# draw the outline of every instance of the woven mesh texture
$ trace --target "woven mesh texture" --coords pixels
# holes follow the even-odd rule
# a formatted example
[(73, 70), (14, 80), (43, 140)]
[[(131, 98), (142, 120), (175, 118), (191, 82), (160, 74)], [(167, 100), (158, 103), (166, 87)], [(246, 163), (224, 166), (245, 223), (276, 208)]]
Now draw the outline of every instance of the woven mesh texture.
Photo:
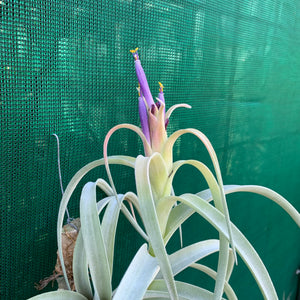
[[(168, 133), (180, 128), (194, 127), (205, 133), (211, 141), (219, 158), (225, 184), (258, 184), (267, 186), (282, 194), (299, 210), (300, 130), (300, 2), (295, 0), (203, 1), (190, 1), (120, 0), (116, 1), (62, 0), (41, 1), (35, 0), (1, 0), (0, 5), (0, 44), (1, 178), (0, 182), (1, 232), (1, 299), (24, 299), (39, 293), (34, 288), (34, 283), (52, 274), (56, 259), (56, 222), (61, 195), (58, 178), (56, 140), (51, 134), (55, 133), (60, 137), (62, 178), (64, 187), (79, 168), (91, 161), (102, 157), (102, 144), (106, 133), (114, 125), (121, 123), (138, 124), (136, 78), (130, 49), (139, 47), (141, 60), (154, 96), (158, 93), (158, 80), (164, 84), (167, 106), (184, 102), (192, 105), (192, 110), (179, 109), (171, 118)], [(300, 237), (298, 228), (280, 208), (262, 197), (245, 194), (228, 197), (232, 220), (253, 244), (269, 271), (281, 299), (288, 296), (295, 297), (297, 280), (295, 271), (300, 263)], [(116, 286), (131, 258), (142, 242), (126, 220), (122, 218), (118, 233), (114, 286)], [(261, 299), (258, 287), (240, 258), (239, 265), (235, 268), (231, 282), (240, 299)], [(142, 146), (137, 136), (126, 129), (114, 134), (109, 145), (109, 154), (136, 155), (142, 152)], [(196, 158), (211, 166), (208, 155), (199, 141), (192, 136), (183, 136), (174, 147), (175, 159)], [(197, 240), (217, 237), (217, 232), (195, 215), (183, 227), (185, 245)], [(175, 176), (176, 193), (196, 192), (206, 187), (201, 176), (191, 168), (185, 167)], [(133, 171), (116, 166), (112, 169), (118, 192), (134, 190)], [(77, 218), (80, 192), (83, 183), (101, 177), (106, 178), (104, 170), (100, 168), (86, 177), (76, 191), (69, 206), (70, 214)], [(213, 281), (197, 272), (187, 271), (177, 279), (194, 282), (208, 288), (213, 288)], [(170, 243), (169, 251), (179, 247), (179, 239), (174, 238)], [(207, 263), (215, 267), (217, 257), (213, 257)]]

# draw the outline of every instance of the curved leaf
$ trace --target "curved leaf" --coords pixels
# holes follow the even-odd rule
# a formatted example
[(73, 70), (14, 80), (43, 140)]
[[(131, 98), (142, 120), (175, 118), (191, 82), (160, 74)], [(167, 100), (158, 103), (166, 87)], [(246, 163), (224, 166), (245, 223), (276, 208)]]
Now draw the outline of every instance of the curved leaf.
[(138, 251), (130, 264), (121, 281), (119, 285), (113, 298), (113, 300), (137, 300), (142, 299), (148, 287), (155, 277), (155, 276), (159, 270), (159, 267), (156, 258), (150, 255), (147, 250), (147, 246), (145, 243)]
[(226, 221), (229, 234), (229, 238), (233, 251), (235, 257), (236, 257), (235, 252), (235, 247), (234, 242), (232, 236), (231, 224), (227, 205), (223, 188), (223, 182), (220, 169), (218, 160), (215, 152), (209, 140), (203, 133), (198, 130), (189, 128), (190, 129), (185, 129), (179, 130), (175, 132), (169, 137), (164, 146), (162, 153), (162, 155), (165, 160), (168, 166), (173, 160), (172, 156), (173, 156), (172, 152), (173, 146), (176, 141), (181, 135), (189, 133), (195, 135), (199, 139), (200, 139), (207, 149), (212, 161), (215, 170), (218, 183), (221, 195), (221, 200), (224, 213)]
[[(80, 231), (77, 238), (74, 251), (73, 260), (73, 274), (75, 286), (77, 291), (82, 294), (89, 299), (93, 299), (92, 288), (91, 290), (88, 268), (88, 263), (85, 251), (83, 239), (82, 235), (82, 231)], [(115, 235), (114, 231), (116, 226), (111, 226), (107, 220), (112, 217), (112, 222), (117, 223), (118, 216), (118, 212), (111, 213), (112, 207), (111, 203), (113, 203), (113, 207), (116, 212), (119, 208), (114, 205), (117, 202), (114, 196), (110, 196), (103, 199), (97, 203), (97, 210), (98, 216), (108, 203), (109, 205), (105, 212), (102, 223), (102, 229), (107, 252), (111, 260), (110, 263), (110, 269), (112, 273), (112, 266), (113, 264), (112, 259), (114, 251), (114, 239)], [(118, 195), (119, 198), (122, 199), (124, 195)], [(97, 180), (96, 184), (98, 187), (99, 180)], [(109, 217), (105, 217), (105, 215), (109, 215)], [(91, 235), (89, 238), (93, 238)]]
[[(69, 290), (70, 290), (70, 286), (68, 280), (65, 267), (62, 249), (62, 245), (61, 236), (64, 217), (67, 205), (73, 192), (80, 181), (88, 172), (95, 168), (99, 166), (104, 165), (104, 159), (100, 159), (90, 163), (86, 165), (77, 172), (73, 177), (69, 183), (64, 193), (60, 204), (57, 223), (57, 238), (59, 258), (60, 258), (62, 269), (64, 276), (65, 281)], [(127, 166), (134, 167), (135, 162), (135, 158), (127, 156), (112, 156), (108, 158), (109, 163), (114, 164), (121, 164)]]
[[(298, 211), (283, 197), (281, 195), (270, 189), (262, 186), (252, 185), (225, 185), (224, 188), (225, 194), (227, 194), (239, 192), (246, 192), (255, 193), (263, 196), (273, 201), (286, 211), (299, 227), (300, 227), (300, 215)], [(205, 195), (207, 201), (208, 201), (212, 200), (212, 196), (210, 190), (206, 190), (196, 194), (202, 197)]]
[(229, 252), (229, 258), (227, 270), (226, 277), (225, 276), (226, 281), (229, 281), (230, 278), (234, 267), (235, 260), (232, 249), (230, 249)]
[[(199, 263), (195, 263), (191, 264), (191, 267), (201, 271), (203, 272), (215, 280), (216, 280), (217, 276), (217, 272), (216, 272), (210, 268), (204, 265), (198, 264)], [(238, 299), (235, 293), (232, 288), (228, 283), (226, 280), (224, 287), (224, 293), (227, 295), (228, 299), (229, 300), (238, 300)]]
[(59, 290), (57, 291), (44, 293), (40, 295), (38, 295), (28, 299), (29, 300), (87, 300), (87, 298), (80, 294), (75, 292), (63, 290)]
[(82, 235), (82, 231), (79, 231), (76, 242), (73, 255), (73, 275), (75, 287), (76, 291), (81, 294), (85, 296), (87, 299), (92, 300), (93, 298), (93, 294), (92, 289), (90, 283), (88, 267), (88, 263), (84, 247), (84, 243)]
[(122, 212), (130, 223), (141, 236), (145, 241), (149, 242), (149, 238), (145, 232), (142, 229), (136, 221), (132, 216), (131, 214), (125, 205), (122, 202), (121, 209)]
[[(211, 293), (211, 292), (196, 286), (187, 283), (176, 281), (175, 282), (178, 293), (179, 299), (186, 300), (213, 300), (213, 293)], [(167, 287), (164, 280), (154, 280), (150, 286), (149, 286), (148, 290), (143, 299), (160, 299), (165, 298), (170, 299), (169, 296)]]
[(112, 274), (113, 268), (114, 249), (115, 241), (116, 230), (118, 222), (120, 209), (120, 198), (122, 203), (123, 199), (123, 195), (118, 195), (118, 199), (114, 198), (113, 196), (107, 207), (103, 216), (102, 222), (101, 223), (101, 227), (103, 238), (104, 244), (106, 248), (107, 258), (109, 263), (110, 269), (110, 274)]
[[(182, 166), (187, 164), (193, 166), (201, 172), (210, 188), (214, 200), (215, 206), (218, 210), (225, 214), (227, 213), (224, 210), (222, 198), (222, 194), (219, 186), (215, 178), (207, 166), (200, 162), (195, 160), (187, 160), (183, 161), (178, 161), (173, 164), (173, 171), (168, 181), (172, 181), (178, 169)], [(228, 264), (229, 250), (229, 245), (228, 241), (220, 231), (220, 246), (219, 255), (217, 276), (215, 288), (214, 299), (221, 299), (223, 292), (224, 286), (226, 279), (227, 268)]]
[[(169, 256), (169, 258), (174, 276), (176, 275), (188, 267), (193, 263), (219, 250), (219, 240), (205, 240), (207, 241), (202, 241), (188, 246), (177, 251)], [(159, 272), (156, 277), (156, 279), (163, 279), (161, 272)]]
[(156, 203), (156, 207), (155, 205), (158, 221), (159, 221), (160, 231), (163, 237), (165, 234), (166, 227), (168, 220), (169, 216), (172, 209), (176, 204), (176, 200), (174, 201), (172, 201), (172, 196), (161, 197)]
[(184, 221), (188, 219), (195, 211), (190, 207), (183, 203), (181, 203), (177, 205), (171, 210), (166, 226), (164, 238), (164, 243), (167, 244), (169, 240), (177, 229), (184, 223)]
[(117, 199), (117, 194), (116, 190), (111, 174), (110, 170), (108, 157), (107, 152), (108, 143), (110, 138), (114, 132), (120, 129), (126, 128), (131, 130), (135, 132), (139, 135), (142, 140), (146, 155), (150, 155), (152, 152), (151, 146), (149, 144), (145, 136), (140, 128), (134, 125), (130, 124), (119, 124), (110, 129), (108, 133), (106, 135), (103, 145), (103, 156), (104, 158), (106, 171), (109, 179), (109, 181), (115, 196), (116, 196)]
[(108, 183), (104, 180), (101, 178), (96, 181), (96, 185), (108, 196), (113, 196), (114, 194), (112, 189)]
[[(232, 224), (231, 224), (233, 236), (236, 246), (237, 251), (240, 255), (243, 260), (248, 267), (257, 283), (265, 299), (272, 300), (278, 299), (277, 295), (272, 282), (266, 269), (264, 265), (255, 250), (249, 242), (239, 230)], [(204, 200), (199, 197), (195, 195), (189, 194), (185, 194), (179, 197), (178, 196), (178, 201), (181, 201), (188, 205), (204, 218), (214, 227), (219, 231), (220, 231), (229, 239), (225, 217), (215, 208)]]
[(111, 275), (109, 262), (108, 260), (106, 248), (102, 232), (98, 215), (96, 201), (96, 183), (88, 182), (83, 188), (80, 201), (80, 209), (81, 229), (84, 243), (84, 247), (86, 254), (92, 280), (95, 291), (99, 296), (100, 298), (107, 299), (111, 299), (112, 288), (111, 285)]
[(141, 214), (147, 234), (148, 234), (151, 245), (153, 249), (154, 253), (157, 258), (162, 273), (167, 284), (170, 295), (172, 299), (178, 299), (172, 271), (168, 257), (161, 234), (160, 230), (159, 223), (156, 213), (155, 206), (151, 190), (149, 175), (149, 165), (153, 157), (161, 154), (155, 153), (150, 157), (138, 156), (136, 160), (135, 175), (137, 191), (138, 198), (139, 198)]
[(125, 200), (132, 203), (134, 207), (137, 211), (140, 216), (140, 209), (138, 200), (137, 195), (132, 192), (128, 192), (123, 196), (125, 197), (124, 200)]
[(112, 273), (113, 264), (114, 250), (114, 244), (120, 209), (122, 210), (124, 214), (136, 230), (147, 242), (149, 240), (147, 236), (136, 221), (129, 212), (123, 203), (124, 200), (128, 197), (132, 198), (134, 194), (130, 192), (123, 195), (119, 193), (117, 201), (115, 197), (112, 197), (107, 208), (103, 217), (101, 225), (104, 241), (106, 247), (108, 259), (110, 265), (111, 275)]
[(166, 120), (169, 119), (174, 110), (181, 107), (191, 109), (191, 106), (189, 104), (181, 103), (182, 104), (177, 104), (170, 107), (167, 111), (165, 115), (165, 118)]

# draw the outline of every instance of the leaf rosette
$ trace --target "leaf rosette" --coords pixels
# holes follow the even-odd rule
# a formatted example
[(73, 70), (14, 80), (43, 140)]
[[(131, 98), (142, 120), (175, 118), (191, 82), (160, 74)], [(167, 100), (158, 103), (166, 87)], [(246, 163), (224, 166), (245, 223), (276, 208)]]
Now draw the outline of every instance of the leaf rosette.
[[(230, 286), (229, 281), (238, 253), (249, 269), (257, 283), (264, 298), (271, 300), (278, 299), (275, 289), (265, 266), (252, 246), (246, 238), (230, 220), (226, 199), (226, 194), (238, 192), (247, 192), (260, 194), (272, 200), (285, 210), (300, 228), (300, 216), (297, 210), (285, 199), (275, 192), (265, 187), (249, 185), (244, 186), (234, 185), (224, 186), (217, 156), (208, 138), (197, 129), (181, 129), (167, 136), (167, 128), (171, 115), (177, 107), (191, 108), (186, 104), (175, 105), (166, 111), (163, 85), (159, 82), (159, 92), (156, 103), (154, 101), (136, 48), (132, 51), (138, 83), (138, 103), (141, 128), (131, 124), (121, 124), (114, 127), (109, 131), (104, 141), (104, 158), (91, 162), (78, 171), (67, 186), (61, 201), (58, 217), (57, 230), (58, 250), (66, 283), (70, 290), (63, 257), (61, 237), (64, 215), (71, 196), (79, 182), (88, 172), (97, 167), (105, 166), (109, 180), (109, 184), (102, 179), (86, 183), (82, 191), (80, 202), (81, 229), (76, 242), (73, 261), (73, 271), (76, 293), (71, 291), (60, 291), (42, 294), (31, 299), (113, 299), (117, 300), (160, 299), (223, 299), (224, 293), (229, 300), (237, 299), (234, 289)], [(145, 241), (132, 260), (116, 290), (112, 290), (113, 261), (118, 220), (121, 211)], [(201, 241), (177, 250), (171, 254), (166, 253), (166, 245), (172, 236), (191, 215), (198, 214), (208, 221), (219, 233), (219, 239)], [(144, 154), (137, 157), (121, 156), (108, 156), (107, 149), (109, 139), (114, 132), (124, 128), (136, 132), (141, 139), (144, 147)], [(187, 160), (173, 161), (173, 147), (179, 137), (186, 134), (193, 134), (206, 147), (213, 164), (213, 172), (202, 162), (195, 160)], [(202, 174), (209, 188), (196, 194), (175, 195), (173, 185), (173, 179), (178, 170), (185, 164), (191, 165)], [(136, 188), (136, 194), (132, 192), (118, 195), (110, 170), (110, 164), (124, 165), (134, 169)], [(215, 279), (215, 291), (209, 291), (203, 288), (175, 280), (174, 276), (189, 267), (196, 269)], [(216, 271), (200, 263), (201, 259), (215, 252), (219, 252), (217, 269)], [(100, 189), (108, 196), (98, 202), (96, 198), (96, 188)], [(98, 217), (103, 211), (103, 218)], [(129, 202), (129, 208), (125, 203)], [(137, 220), (141, 220), (140, 225)], [(139, 218), (134, 217), (138, 214)]]

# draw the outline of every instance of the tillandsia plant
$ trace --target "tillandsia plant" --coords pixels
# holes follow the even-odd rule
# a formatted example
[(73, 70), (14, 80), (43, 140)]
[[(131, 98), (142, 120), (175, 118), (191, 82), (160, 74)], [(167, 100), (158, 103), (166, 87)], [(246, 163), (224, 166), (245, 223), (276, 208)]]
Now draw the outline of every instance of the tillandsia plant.
[[(117, 125), (108, 132), (104, 142), (104, 158), (91, 162), (78, 171), (67, 186), (62, 198), (58, 215), (57, 232), (58, 250), (64, 276), (68, 290), (60, 290), (37, 296), (31, 299), (110, 299), (119, 300), (158, 299), (221, 299), (226, 296), (229, 300), (238, 299), (229, 283), (230, 277), (238, 254), (248, 267), (259, 287), (264, 298), (271, 300), (278, 299), (275, 289), (266, 268), (254, 249), (245, 237), (230, 220), (225, 194), (239, 192), (250, 192), (263, 195), (281, 206), (300, 227), (300, 216), (296, 209), (283, 197), (266, 187), (250, 185), (223, 185), (220, 169), (216, 154), (207, 137), (197, 129), (181, 129), (168, 136), (166, 129), (172, 112), (179, 107), (191, 108), (186, 104), (174, 105), (166, 112), (163, 85), (159, 82), (159, 95), (154, 102), (136, 49), (131, 51), (133, 55), (138, 82), (138, 103), (141, 128), (130, 124)], [(91, 170), (101, 165), (105, 166), (109, 179), (109, 183), (101, 179), (86, 183), (82, 190), (80, 202), (80, 214), (81, 226), (75, 246), (73, 260), (73, 274), (75, 291), (71, 291), (64, 262), (62, 246), (62, 226), (67, 205), (74, 190), (83, 176)], [(114, 291), (112, 287), (112, 279), (116, 229), (121, 211), (145, 241), (135, 255), (118, 286)], [(219, 233), (219, 239), (204, 240), (179, 249), (171, 254), (166, 253), (166, 246), (171, 237), (194, 212), (198, 214), (208, 221)], [(212, 160), (215, 176), (207, 166), (198, 160), (185, 160), (173, 161), (173, 146), (177, 139), (184, 134), (194, 134), (205, 146)], [(130, 129), (137, 133), (142, 140), (145, 154), (137, 157), (121, 156), (108, 156), (107, 148), (110, 137), (115, 131), (124, 128)], [(191, 165), (204, 176), (209, 188), (196, 194), (175, 195), (172, 185), (175, 174), (184, 165)], [(130, 192), (123, 194), (117, 193), (110, 170), (112, 163), (134, 168), (136, 188), (136, 193)], [(215, 287), (213, 292), (188, 283), (176, 281), (173, 277), (188, 267), (195, 268), (215, 279)], [(200, 263), (201, 259), (218, 251), (218, 264), (216, 271)], [(108, 196), (98, 202), (96, 198), (96, 188), (101, 189)], [(130, 207), (125, 205), (123, 201), (129, 201)], [(98, 217), (102, 211), (103, 217)], [(141, 218), (135, 218), (136, 213)]]

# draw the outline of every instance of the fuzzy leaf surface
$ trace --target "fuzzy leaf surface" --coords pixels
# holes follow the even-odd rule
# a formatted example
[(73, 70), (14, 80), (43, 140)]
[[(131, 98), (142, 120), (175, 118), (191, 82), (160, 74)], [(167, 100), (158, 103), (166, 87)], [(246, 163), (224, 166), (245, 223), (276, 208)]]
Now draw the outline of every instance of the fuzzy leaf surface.
[(110, 265), (108, 260), (106, 247), (102, 232), (98, 215), (96, 199), (96, 183), (88, 182), (83, 188), (80, 201), (80, 208), (81, 228), (86, 255), (95, 292), (99, 295), (100, 299), (111, 299), (112, 294)]
[(156, 258), (150, 255), (147, 250), (147, 244), (144, 244), (138, 251), (130, 264), (121, 281), (113, 298), (113, 300), (131, 300), (133, 299), (138, 300), (142, 299), (148, 287), (155, 277), (158, 271), (159, 271), (159, 267)]
[[(245, 263), (248, 267), (257, 283), (265, 299), (272, 300), (278, 299), (275, 289), (267, 271), (264, 265), (255, 250), (249, 242), (239, 230), (232, 224), (231, 224), (233, 236), (236, 246), (237, 251)], [(181, 201), (195, 210), (199, 214), (204, 218), (214, 227), (219, 231), (222, 231), (225, 236), (229, 239), (226, 221), (224, 215), (206, 201), (195, 195), (191, 194), (184, 194), (179, 197), (178, 201)]]
[[(193, 263), (219, 250), (219, 240), (205, 240), (207, 241), (202, 241), (188, 246), (177, 251), (169, 256), (169, 258), (174, 276), (176, 275), (188, 267)], [(156, 277), (156, 279), (163, 279), (161, 272), (159, 272)]]
[(57, 291), (44, 293), (40, 295), (38, 295), (28, 299), (29, 300), (87, 300), (87, 298), (80, 294), (75, 292), (63, 290), (59, 290)]
[[(60, 204), (57, 223), (57, 238), (59, 258), (60, 258), (62, 269), (67, 286), (70, 291), (71, 289), (68, 280), (65, 267), (62, 248), (62, 243), (61, 236), (63, 224), (64, 217), (67, 206), (71, 196), (76, 187), (80, 181), (88, 172), (97, 167), (105, 164), (104, 158), (96, 160), (86, 165), (77, 172), (73, 177), (69, 183), (64, 193)], [(128, 166), (134, 168), (135, 161), (135, 157), (123, 156), (112, 156), (107, 158), (110, 164), (118, 164)]]
[(159, 153), (155, 153), (150, 157), (138, 156), (136, 160), (135, 173), (137, 192), (137, 194), (140, 204), (141, 215), (143, 220), (146, 231), (150, 241), (150, 244), (157, 259), (162, 273), (167, 285), (170, 295), (173, 300), (178, 299), (176, 288), (173, 276), (171, 267), (161, 234), (160, 227), (156, 212), (155, 205), (151, 189), (149, 174), (149, 166), (153, 157), (153, 156), (160, 155)]

